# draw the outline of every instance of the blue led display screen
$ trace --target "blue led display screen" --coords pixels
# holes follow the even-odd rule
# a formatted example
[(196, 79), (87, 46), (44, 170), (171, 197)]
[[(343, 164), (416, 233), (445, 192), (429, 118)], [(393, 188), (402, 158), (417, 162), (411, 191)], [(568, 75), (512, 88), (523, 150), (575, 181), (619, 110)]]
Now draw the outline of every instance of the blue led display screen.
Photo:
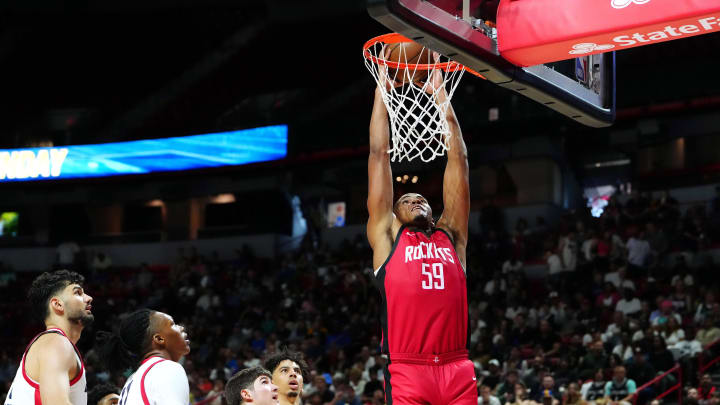
[(159, 139), (100, 144), (59, 147), (0, 150), (0, 182), (97, 177), (120, 175), (141, 174), (240, 165), (281, 159), (287, 156), (287, 145), (288, 129), (287, 125), (279, 125), (227, 132)]

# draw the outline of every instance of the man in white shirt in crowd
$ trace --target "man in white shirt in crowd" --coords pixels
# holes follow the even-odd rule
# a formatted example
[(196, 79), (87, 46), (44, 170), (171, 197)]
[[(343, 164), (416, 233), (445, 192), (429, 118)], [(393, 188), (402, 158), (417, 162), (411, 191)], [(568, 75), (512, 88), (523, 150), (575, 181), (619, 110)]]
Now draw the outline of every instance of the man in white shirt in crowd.
[(632, 317), (634, 315), (638, 313), (642, 310), (642, 304), (640, 300), (636, 297), (634, 289), (628, 288), (626, 287), (623, 291), (623, 298), (618, 301), (616, 305), (616, 311), (621, 312), (627, 317), (628, 316)]
[(480, 395), (478, 398), (478, 405), (501, 405), (500, 401), (495, 395), (491, 395), (491, 391), (490, 387), (486, 385), (482, 385), (480, 388)]
[(628, 262), (631, 268), (630, 272), (632, 276), (646, 275), (644, 273), (648, 258), (651, 252), (650, 246), (647, 240), (646, 241), (644, 231), (640, 230), (636, 236), (632, 236), (627, 242), (628, 258)]
[(627, 288), (636, 289), (633, 281), (627, 278), (627, 272), (626, 268), (616, 261), (611, 264), (611, 272), (607, 273), (604, 277), (604, 281), (612, 283), (616, 288), (621, 291)]
[(59, 268), (66, 269), (73, 269), (75, 262), (75, 258), (76, 254), (80, 251), (79, 245), (75, 242), (71, 240), (67, 240), (57, 246), (56, 250), (57, 254), (57, 263)]

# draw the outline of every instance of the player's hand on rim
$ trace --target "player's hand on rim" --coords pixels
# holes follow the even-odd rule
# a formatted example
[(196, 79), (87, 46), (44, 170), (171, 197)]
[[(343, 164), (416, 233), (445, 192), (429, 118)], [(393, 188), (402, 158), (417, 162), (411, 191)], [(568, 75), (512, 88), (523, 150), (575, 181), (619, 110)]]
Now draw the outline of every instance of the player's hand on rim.
[[(442, 69), (436, 67), (431, 70), (429, 74), (428, 78), (426, 82), (422, 82), (423, 88), (425, 92), (439, 98), (435, 101), (442, 101), (447, 96), (444, 85), (444, 81)], [(434, 63), (440, 63), (440, 53), (433, 51), (433, 57)]]
[(383, 56), (383, 61), (378, 63), (378, 69), (379, 79), (378, 87), (381, 83), (385, 83), (385, 90), (388, 91), (403, 85), (402, 83), (396, 81), (394, 77), (393, 78), (389, 78), (387, 65), (383, 62), (388, 60), (390, 53), (390, 49), (387, 44), (383, 46), (382, 54)]

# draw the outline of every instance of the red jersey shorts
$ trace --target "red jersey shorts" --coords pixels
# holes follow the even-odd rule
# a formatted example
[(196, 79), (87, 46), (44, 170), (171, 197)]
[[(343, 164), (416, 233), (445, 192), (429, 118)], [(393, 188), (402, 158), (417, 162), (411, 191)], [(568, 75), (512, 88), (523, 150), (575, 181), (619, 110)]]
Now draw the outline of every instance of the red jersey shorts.
[(473, 363), (467, 358), (467, 350), (456, 353), (450, 353), (443, 355), (391, 355), (390, 360), (384, 371), (385, 381), (385, 397), (387, 405), (477, 405), (477, 383)]

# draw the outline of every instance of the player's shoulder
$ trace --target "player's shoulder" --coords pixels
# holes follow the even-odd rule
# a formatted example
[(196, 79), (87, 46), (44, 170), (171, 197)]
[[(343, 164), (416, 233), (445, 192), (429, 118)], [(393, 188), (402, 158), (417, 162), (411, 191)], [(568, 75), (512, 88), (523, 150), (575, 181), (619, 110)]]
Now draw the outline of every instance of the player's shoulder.
[(448, 239), (451, 244), (454, 244), (454, 240), (456, 236), (454, 231), (444, 223), (441, 223), (436, 226), (435, 231), (436, 234), (444, 235)]
[(37, 337), (37, 338), (32, 344), (29, 350), (49, 351), (53, 351), (54, 353), (66, 351), (69, 353), (74, 353), (74, 349), (72, 344), (68, 338), (57, 332), (46, 332)]
[(152, 372), (153, 376), (159, 376), (161, 379), (163, 375), (171, 378), (179, 376), (186, 377), (186, 373), (184, 367), (180, 364), (174, 361), (168, 360), (159, 360), (152, 368)]

